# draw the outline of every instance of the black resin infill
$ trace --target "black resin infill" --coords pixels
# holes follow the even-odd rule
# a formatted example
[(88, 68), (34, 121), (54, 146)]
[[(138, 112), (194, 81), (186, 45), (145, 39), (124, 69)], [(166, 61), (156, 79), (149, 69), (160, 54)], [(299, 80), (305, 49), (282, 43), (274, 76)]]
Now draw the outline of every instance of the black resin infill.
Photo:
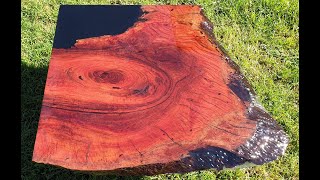
[(120, 34), (124, 32), (129, 28), (133, 26), (135, 22), (139, 21), (139, 17), (143, 15), (143, 13), (139, 5), (132, 5), (130, 6), (120, 5), (61, 5), (59, 11), (59, 16), (64, 18), (58, 18), (54, 40), (53, 44), (53, 48), (70, 48), (75, 44), (76, 40), (80, 39), (103, 36), (104, 35), (115, 35)]

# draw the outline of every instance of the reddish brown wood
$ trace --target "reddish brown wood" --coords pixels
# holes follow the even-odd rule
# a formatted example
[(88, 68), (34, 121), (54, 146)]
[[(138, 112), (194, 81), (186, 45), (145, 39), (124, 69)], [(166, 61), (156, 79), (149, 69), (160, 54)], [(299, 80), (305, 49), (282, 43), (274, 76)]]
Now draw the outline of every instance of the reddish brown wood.
[[(46, 84), (40, 119), (33, 156), (33, 161), (52, 164), (75, 170), (93, 171), (128, 172), (132, 174), (154, 174), (168, 172), (178, 172), (189, 171), (180, 167), (175, 169), (175, 165), (183, 159), (189, 157), (191, 151), (207, 147), (218, 147), (230, 152), (236, 153), (237, 148), (244, 144), (252, 137), (256, 130), (257, 121), (250, 119), (247, 113), (251, 101), (246, 98), (230, 87), (235, 82), (231, 78), (239, 73), (237, 69), (222, 51), (211, 34), (212, 26), (202, 14), (199, 6), (143, 6), (143, 21), (138, 22), (124, 33), (116, 36), (105, 36), (78, 40), (72, 49), (53, 49)], [(133, 171), (123, 171), (132, 167)]]

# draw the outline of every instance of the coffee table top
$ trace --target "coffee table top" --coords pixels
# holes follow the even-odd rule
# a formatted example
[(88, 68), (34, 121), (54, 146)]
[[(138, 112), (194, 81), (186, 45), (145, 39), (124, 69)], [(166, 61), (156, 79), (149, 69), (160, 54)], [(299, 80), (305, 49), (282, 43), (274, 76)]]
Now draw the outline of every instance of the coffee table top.
[(289, 140), (284, 132), (256, 100), (254, 92), (235, 64), (216, 41), (212, 33), (213, 27), (209, 20), (203, 14), (200, 6), (166, 6), (61, 6), (59, 13), (55, 37), (49, 67), (33, 157), (33, 161), (60, 166), (73, 170), (98, 171), (121, 174), (149, 175), (172, 172), (187, 172), (195, 170), (214, 168), (219, 170), (237, 166), (246, 163), (261, 164), (274, 160), (284, 153)]

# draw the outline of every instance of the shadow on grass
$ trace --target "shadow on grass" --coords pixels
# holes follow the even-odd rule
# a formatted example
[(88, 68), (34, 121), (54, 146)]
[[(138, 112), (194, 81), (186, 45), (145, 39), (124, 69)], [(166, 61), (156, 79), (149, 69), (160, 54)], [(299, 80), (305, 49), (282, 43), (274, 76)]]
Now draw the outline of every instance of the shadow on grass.
[(127, 176), (105, 175), (97, 175), (79, 172), (48, 165), (32, 162), (32, 156), (35, 139), (39, 120), (42, 101), (48, 67), (46, 66), (38, 67), (34, 67), (30, 66), (23, 62), (22, 61), (21, 68), (21, 118), (22, 116), (21, 123), (21, 178), (24, 179), (92, 179), (142, 179), (142, 176)]

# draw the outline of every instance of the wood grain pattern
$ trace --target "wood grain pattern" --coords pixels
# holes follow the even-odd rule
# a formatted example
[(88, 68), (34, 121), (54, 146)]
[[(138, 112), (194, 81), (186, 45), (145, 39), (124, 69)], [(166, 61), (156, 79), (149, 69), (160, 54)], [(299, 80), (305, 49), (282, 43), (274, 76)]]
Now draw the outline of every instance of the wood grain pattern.
[[(122, 34), (113, 36), (103, 36), (78, 40), (72, 49), (53, 49), (51, 57), (33, 157), (33, 161), (56, 165), (75, 170), (92, 171), (106, 171), (123, 174), (144, 174), (149, 175), (170, 172), (185, 172), (198, 169), (232, 167), (248, 161), (255, 162), (253, 157), (239, 150), (254, 136), (258, 129), (259, 117), (264, 116), (272, 119), (264, 110), (253, 104), (254, 96), (252, 90), (235, 65), (215, 41), (212, 33), (212, 26), (202, 13), (199, 6), (142, 6), (144, 13), (139, 22)], [(287, 137), (282, 133), (276, 140), (284, 144), (275, 157), (283, 153), (287, 143)], [(220, 163), (217, 154), (220, 150), (233, 162)], [(205, 158), (203, 153), (215, 152), (216, 161), (209, 163), (211, 157)], [(209, 165), (201, 166), (195, 156), (205, 159)], [(278, 125), (267, 127), (282, 132)], [(261, 155), (262, 163), (275, 159), (265, 160)]]

